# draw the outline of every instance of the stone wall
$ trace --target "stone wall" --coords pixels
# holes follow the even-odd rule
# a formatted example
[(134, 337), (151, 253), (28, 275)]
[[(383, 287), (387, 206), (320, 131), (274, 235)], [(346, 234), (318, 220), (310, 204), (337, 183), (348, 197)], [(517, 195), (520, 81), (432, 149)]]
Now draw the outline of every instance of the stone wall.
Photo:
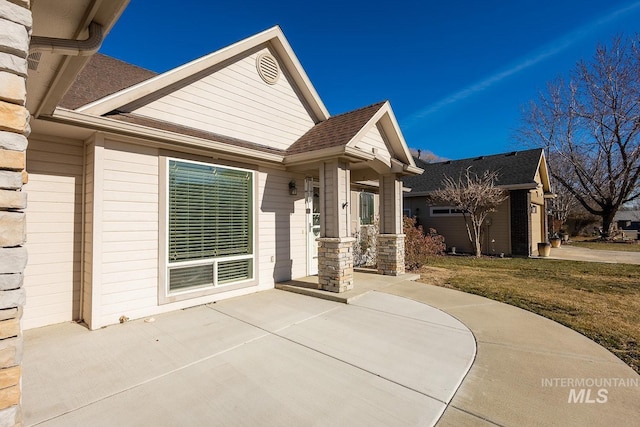
[(530, 194), (529, 190), (515, 190), (510, 192), (511, 238), (512, 256), (523, 256), (527, 257), (530, 255), (531, 243), (531, 235)]
[(333, 292), (343, 292), (352, 289), (354, 281), (353, 276), (353, 246), (356, 238), (348, 237), (341, 238), (318, 238), (318, 264), (319, 262), (318, 284), (319, 288), (325, 290)]
[(404, 234), (380, 234), (377, 238), (377, 242), (378, 246), (377, 251), (378, 274), (397, 276), (405, 273), (405, 269), (404, 257), (405, 249), (404, 240), (405, 236)]
[(22, 337), (20, 321), (26, 293), (23, 288), (23, 273), (27, 259), (26, 249), (22, 246), (25, 242), (25, 221), (26, 195), (21, 188), (28, 178), (25, 169), (27, 138), (29, 131), (29, 114), (26, 108), (26, 92), (27, 60), (32, 24), (29, 0), (0, 0), (0, 427), (21, 425), (21, 381)]

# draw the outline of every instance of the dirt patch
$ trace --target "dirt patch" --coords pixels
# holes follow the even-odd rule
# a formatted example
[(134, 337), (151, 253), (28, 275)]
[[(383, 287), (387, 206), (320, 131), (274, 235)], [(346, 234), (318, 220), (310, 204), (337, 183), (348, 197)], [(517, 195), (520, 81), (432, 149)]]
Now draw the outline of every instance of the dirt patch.
[(420, 274), (420, 278), (418, 282), (440, 286), (446, 286), (449, 280), (455, 273), (449, 269), (445, 268), (436, 267), (422, 266), (418, 272)]

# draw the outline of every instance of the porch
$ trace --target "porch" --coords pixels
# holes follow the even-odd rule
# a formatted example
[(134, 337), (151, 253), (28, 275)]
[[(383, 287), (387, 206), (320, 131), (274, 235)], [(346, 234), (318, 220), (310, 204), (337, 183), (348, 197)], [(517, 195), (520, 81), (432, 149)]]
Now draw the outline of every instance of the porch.
[(354, 268), (354, 274), (353, 287), (345, 292), (338, 293), (318, 288), (319, 279), (317, 275), (300, 278), (275, 284), (275, 288), (281, 290), (341, 303), (349, 304), (364, 295), (372, 291), (381, 291), (403, 281), (410, 281), (417, 280), (420, 276), (419, 274), (405, 273), (396, 276), (380, 275), (376, 269)]

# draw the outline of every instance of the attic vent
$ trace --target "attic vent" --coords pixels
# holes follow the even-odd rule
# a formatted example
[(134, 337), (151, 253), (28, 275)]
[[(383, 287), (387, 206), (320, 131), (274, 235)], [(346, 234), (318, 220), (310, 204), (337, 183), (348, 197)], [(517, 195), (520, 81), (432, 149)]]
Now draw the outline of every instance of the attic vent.
[(278, 64), (276, 60), (270, 53), (264, 53), (259, 55), (256, 61), (257, 71), (261, 78), (267, 83), (273, 85), (278, 81), (280, 74), (280, 70)]
[(33, 70), (37, 70), (42, 54), (42, 52), (34, 52), (27, 57), (27, 61), (28, 69)]

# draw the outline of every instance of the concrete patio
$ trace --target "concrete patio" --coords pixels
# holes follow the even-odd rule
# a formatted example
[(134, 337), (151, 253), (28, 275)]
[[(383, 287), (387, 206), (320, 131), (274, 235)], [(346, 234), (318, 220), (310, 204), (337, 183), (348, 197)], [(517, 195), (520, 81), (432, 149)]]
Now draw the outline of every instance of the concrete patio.
[[(183, 425), (286, 426), (491, 426), (585, 426), (631, 425), (636, 417), (640, 395), (640, 376), (607, 350), (574, 331), (532, 313), (481, 297), (409, 280), (415, 276), (383, 277), (357, 272), (355, 289), (346, 300), (348, 304), (277, 290), (272, 290), (158, 316), (153, 321), (137, 320), (91, 332), (79, 324), (68, 323), (26, 331), (23, 384), (25, 426), (179, 426)], [(625, 384), (589, 388), (591, 395), (573, 403), (570, 396), (584, 387), (567, 386), (566, 381), (617, 379)], [(313, 277), (287, 284), (312, 292)], [(594, 399), (603, 387), (606, 391), (606, 401), (597, 403)]]

